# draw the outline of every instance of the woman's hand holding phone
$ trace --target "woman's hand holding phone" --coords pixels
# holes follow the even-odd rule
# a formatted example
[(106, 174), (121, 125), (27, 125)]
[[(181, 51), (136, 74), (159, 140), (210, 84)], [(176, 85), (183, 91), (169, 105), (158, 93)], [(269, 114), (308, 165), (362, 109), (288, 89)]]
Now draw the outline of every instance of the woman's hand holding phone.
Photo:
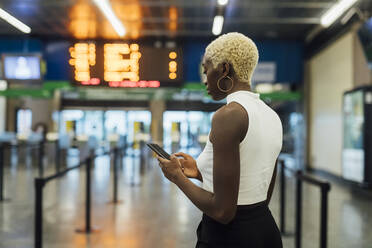
[(173, 154), (178, 157), (183, 157), (179, 159), (179, 160), (181, 164), (184, 169), (183, 170), (184, 175), (188, 177), (189, 178), (193, 178), (198, 179), (201, 181), (202, 181), (202, 177), (199, 170), (198, 171), (196, 160), (191, 156), (182, 152), (178, 152), (178, 153)]

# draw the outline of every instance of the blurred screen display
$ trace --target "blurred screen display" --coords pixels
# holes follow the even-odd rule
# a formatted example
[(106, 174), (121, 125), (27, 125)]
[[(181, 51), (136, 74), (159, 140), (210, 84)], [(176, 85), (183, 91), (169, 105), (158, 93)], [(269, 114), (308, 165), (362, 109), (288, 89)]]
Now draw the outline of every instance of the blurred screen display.
[(355, 181), (362, 182), (364, 178), (364, 143), (363, 139), (364, 135), (364, 94), (362, 90), (346, 93), (344, 99), (344, 113), (343, 117), (344, 129), (344, 135), (343, 150), (342, 154), (343, 158), (343, 176), (348, 179)]
[(83, 86), (87, 85), (92, 86), (125, 87), (149, 87), (172, 86), (178, 86), (182, 81), (182, 53), (180, 48), (157, 48), (134, 43), (85, 43), (81, 42), (75, 44), (69, 49), (70, 55), (69, 63), (72, 69), (72, 80), (78, 85)]
[(40, 65), (40, 58), (37, 56), (27, 56), (5, 55), (3, 59), (4, 67), (4, 75), (6, 79), (11, 80), (37, 80), (41, 78)]

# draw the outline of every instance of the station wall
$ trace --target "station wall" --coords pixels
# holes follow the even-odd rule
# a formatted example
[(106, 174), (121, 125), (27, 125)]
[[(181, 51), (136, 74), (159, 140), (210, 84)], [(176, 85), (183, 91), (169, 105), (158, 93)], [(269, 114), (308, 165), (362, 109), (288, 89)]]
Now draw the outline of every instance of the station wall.
[(53, 131), (52, 115), (53, 109), (53, 99), (41, 99), (23, 98), (21, 99), (8, 99), (7, 104), (7, 113), (6, 130), (14, 132), (16, 128), (16, 110), (22, 108), (26, 108), (32, 110), (32, 128), (38, 123), (45, 123), (48, 127), (48, 131)]
[(339, 38), (334, 42), (325, 48), (306, 62), (305, 81), (308, 97), (307, 96), (308, 114), (308, 152), (307, 164), (312, 168), (326, 171), (341, 177), (342, 169), (342, 146), (343, 142), (342, 109), (342, 100), (344, 92), (360, 85), (371, 84), (370, 79), (368, 65), (363, 53), (360, 50), (360, 41), (355, 31), (351, 30)]

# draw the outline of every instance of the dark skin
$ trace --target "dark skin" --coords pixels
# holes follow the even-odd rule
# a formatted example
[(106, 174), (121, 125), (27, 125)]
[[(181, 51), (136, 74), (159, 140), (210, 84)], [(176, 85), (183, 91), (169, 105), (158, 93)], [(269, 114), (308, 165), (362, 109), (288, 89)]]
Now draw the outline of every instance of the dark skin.
[[(202, 181), (202, 177), (197, 167), (196, 161), (189, 155), (182, 153), (173, 154), (169, 160), (158, 157), (159, 163), (165, 177), (177, 185), (194, 204), (198, 208), (207, 215), (219, 222), (225, 224), (229, 223), (234, 217), (236, 213), (239, 188), (240, 174), (240, 159), (239, 144), (245, 138), (249, 125), (249, 121), (248, 114), (242, 106), (233, 102), (219, 109), (213, 116), (211, 130), (209, 138), (213, 146), (213, 193), (207, 191), (193, 183), (189, 178), (195, 178)], [(221, 100), (231, 93), (242, 90), (250, 91), (250, 87), (246, 82), (242, 82), (237, 79), (232, 67), (229, 63), (220, 63), (215, 69), (212, 64), (208, 59), (203, 59), (203, 66), (207, 81), (205, 83), (208, 93), (215, 100)], [(217, 86), (217, 81), (222, 77), (220, 84), (221, 88), (230, 90), (226, 93), (220, 91)], [(234, 83), (227, 79), (226, 76), (232, 77)], [(271, 197), (270, 189), (267, 195)], [(175, 156), (180, 156), (183, 158), (179, 159)]]

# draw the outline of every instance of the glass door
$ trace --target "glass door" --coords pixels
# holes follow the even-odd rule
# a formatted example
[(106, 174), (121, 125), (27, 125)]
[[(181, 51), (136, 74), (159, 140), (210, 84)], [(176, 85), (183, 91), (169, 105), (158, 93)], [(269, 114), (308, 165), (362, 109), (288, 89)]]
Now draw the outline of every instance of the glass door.
[(163, 117), (163, 124), (164, 132), (163, 143), (165, 148), (169, 151), (173, 153), (178, 151), (182, 151), (187, 152), (193, 155), (198, 155), (204, 147), (209, 132), (210, 126), (210, 121), (213, 113), (209, 112), (195, 111), (165, 111)]

